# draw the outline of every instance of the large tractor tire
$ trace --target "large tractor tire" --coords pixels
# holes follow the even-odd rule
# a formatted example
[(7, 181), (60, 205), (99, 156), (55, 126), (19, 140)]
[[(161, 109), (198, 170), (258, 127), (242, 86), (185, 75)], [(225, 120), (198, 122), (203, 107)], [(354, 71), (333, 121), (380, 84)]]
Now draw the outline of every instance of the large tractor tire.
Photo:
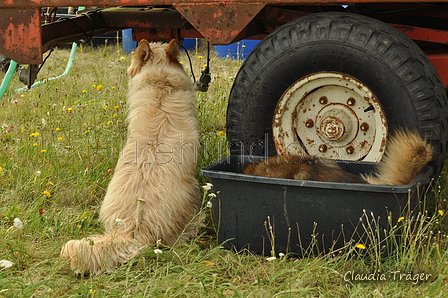
[(299, 18), (280, 27), (259, 43), (243, 64), (236, 77), (230, 95), (227, 114), (227, 135), (231, 153), (262, 156), (270, 156), (282, 153), (305, 153), (332, 159), (379, 162), (383, 156), (389, 135), (396, 129), (405, 128), (416, 130), (434, 146), (435, 153), (430, 165), (434, 167), (434, 177), (438, 176), (445, 161), (447, 146), (447, 101), (446, 92), (435, 69), (423, 51), (409, 38), (388, 24), (365, 16), (347, 13), (325, 12)]

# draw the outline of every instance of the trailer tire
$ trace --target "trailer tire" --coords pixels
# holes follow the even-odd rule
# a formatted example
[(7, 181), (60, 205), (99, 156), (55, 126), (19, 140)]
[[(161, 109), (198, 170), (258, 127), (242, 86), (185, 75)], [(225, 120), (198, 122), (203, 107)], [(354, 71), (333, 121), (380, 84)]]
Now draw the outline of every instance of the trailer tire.
[(227, 136), (231, 154), (270, 156), (283, 152), (295, 153), (298, 149), (310, 154), (336, 159), (361, 160), (377, 162), (381, 160), (387, 140), (388, 134), (399, 128), (415, 129), (433, 145), (435, 152), (431, 165), (435, 168), (434, 178), (439, 175), (445, 161), (447, 146), (447, 96), (437, 72), (423, 51), (409, 38), (388, 24), (365, 16), (346, 13), (327, 12), (314, 14), (294, 20), (280, 27), (261, 41), (244, 62), (237, 75), (230, 93), (227, 114)]

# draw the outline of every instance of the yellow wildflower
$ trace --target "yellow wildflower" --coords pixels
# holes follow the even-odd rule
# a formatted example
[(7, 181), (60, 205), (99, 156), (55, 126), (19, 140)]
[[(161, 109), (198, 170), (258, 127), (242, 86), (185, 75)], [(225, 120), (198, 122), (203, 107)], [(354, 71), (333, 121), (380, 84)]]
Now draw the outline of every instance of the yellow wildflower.
[(72, 109), (71, 107), (67, 109), (68, 112), (72, 112), (73, 111), (73, 107)]
[(97, 85), (96, 88), (98, 91), (102, 90), (103, 86), (101, 85)]
[(397, 222), (400, 222), (404, 220), (404, 217), (399, 217), (401, 218), (398, 218)]
[(37, 145), (38, 147), (38, 143), (33, 143), (32, 146), (36, 147)]
[(21, 94), (20, 97), (22, 97), (22, 98), (26, 96), (23, 94)]
[(30, 137), (36, 137), (40, 136), (40, 133), (38, 132), (34, 132), (36, 133), (32, 133), (31, 132)]
[(92, 84), (91, 86), (92, 88), (96, 88), (96, 85)]
[(103, 109), (106, 110), (108, 109), (108, 106), (104, 106)]
[(48, 185), (54, 186), (54, 183), (50, 181), (49, 180)]
[(44, 153), (48, 151), (44, 149), (39, 152)]
[(104, 123), (100, 123), (99, 126), (104, 126), (105, 124)]
[(441, 216), (445, 215), (444, 214), (444, 211), (442, 210), (438, 210), (438, 214)]
[(109, 120), (107, 123), (109, 125), (113, 124), (114, 122)]
[(83, 91), (82, 89), (82, 93), (86, 93), (88, 91), (84, 89)]
[(118, 117), (118, 114), (113, 114), (113, 117)]
[(111, 86), (111, 89), (114, 90), (117, 88), (115, 86)]
[(223, 136), (226, 134), (222, 131), (219, 131), (218, 134), (219, 136)]
[(120, 56), (120, 60), (124, 60), (125, 58), (123, 55), (121, 58)]
[(58, 127), (54, 129), (57, 131), (59, 131), (62, 130)]
[(45, 191), (42, 192), (42, 194), (43, 194), (49, 198), (50, 196), (51, 198), (51, 193), (50, 192), (45, 190)]
[(360, 243), (356, 245), (356, 248), (362, 249), (366, 249), (366, 246)]
[(119, 109), (121, 107), (117, 105), (113, 107), (115, 108), (113, 109)]
[(65, 138), (62, 137), (58, 137), (58, 141), (61, 141)]

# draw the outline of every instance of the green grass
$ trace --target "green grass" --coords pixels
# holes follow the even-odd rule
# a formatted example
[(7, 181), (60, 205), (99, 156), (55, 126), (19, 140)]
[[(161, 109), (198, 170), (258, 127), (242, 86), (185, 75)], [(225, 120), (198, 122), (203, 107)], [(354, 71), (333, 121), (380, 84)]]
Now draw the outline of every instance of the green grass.
[[(15, 93), (16, 89), (23, 87), (15, 77), (0, 104), (0, 258), (14, 262), (11, 268), (0, 268), (0, 297), (318, 297), (406, 297), (410, 295), (418, 297), (445, 297), (448, 290), (448, 227), (446, 219), (448, 187), (445, 173), (430, 192), (423, 198), (426, 203), (423, 214), (415, 217), (413, 223), (407, 218), (397, 223), (390, 223), (390, 232), (385, 244), (398, 244), (398, 249), (386, 259), (381, 259), (377, 246), (372, 245), (365, 249), (352, 247), (338, 257), (329, 255), (309, 256), (302, 258), (278, 258), (270, 262), (263, 257), (244, 252), (237, 253), (221, 249), (217, 244), (212, 226), (208, 220), (203, 234), (187, 243), (173, 248), (161, 247), (163, 254), (157, 254), (150, 248), (115, 272), (97, 277), (74, 276), (69, 269), (69, 264), (59, 258), (60, 248), (67, 241), (102, 231), (97, 213), (126, 136), (126, 109), (127, 69), (131, 57), (116, 46), (94, 48), (78, 47), (73, 68), (69, 75), (23, 92)], [(227, 155), (225, 132), (225, 116), (228, 94), (241, 62), (212, 57), (211, 67), (213, 80), (208, 93), (197, 93), (198, 112), (201, 136), (198, 169)], [(54, 51), (40, 74), (41, 79), (60, 75), (64, 70), (70, 49), (59, 49)], [(196, 78), (205, 63), (205, 54), (202, 48), (199, 53), (191, 52)], [(385, 273), (386, 281), (358, 281), (353, 279), (358, 274)], [(428, 278), (417, 283), (407, 279), (409, 271), (412, 279), (418, 273), (431, 274)], [(23, 229), (14, 228), (14, 218), (20, 218), (24, 225)], [(205, 183), (207, 179), (198, 175), (199, 183)], [(399, 243), (395, 243), (397, 234), (403, 240)], [(186, 69), (189, 61), (182, 55)]]

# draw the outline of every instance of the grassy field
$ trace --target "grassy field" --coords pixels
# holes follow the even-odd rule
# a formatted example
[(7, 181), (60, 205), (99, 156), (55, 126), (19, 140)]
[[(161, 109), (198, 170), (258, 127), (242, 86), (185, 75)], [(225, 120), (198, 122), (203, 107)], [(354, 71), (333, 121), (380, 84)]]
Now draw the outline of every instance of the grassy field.
[[(309, 256), (300, 259), (280, 257), (272, 260), (245, 252), (230, 252), (219, 247), (211, 224), (207, 221), (203, 234), (184, 244), (172, 248), (161, 246), (162, 253), (149, 249), (114, 272), (94, 277), (73, 275), (67, 262), (59, 258), (61, 246), (70, 239), (77, 239), (103, 231), (98, 219), (98, 211), (126, 136), (126, 108), (127, 70), (131, 55), (122, 52), (120, 47), (111, 45), (97, 48), (78, 47), (73, 68), (68, 76), (45, 83), (28, 91), (15, 91), (23, 86), (19, 83), (16, 74), (0, 105), (0, 259), (12, 262), (11, 268), (6, 261), (0, 261), (0, 297), (409, 297), (446, 297), (448, 292), (448, 227), (446, 220), (448, 187), (445, 171), (438, 182), (422, 199), (425, 203), (425, 211), (411, 223), (409, 218), (400, 219), (400, 223), (391, 223), (390, 240), (399, 235), (403, 240), (396, 252), (385, 259), (381, 259), (375, 247), (354, 246), (338, 257), (329, 255)], [(208, 93), (197, 93), (201, 141), (198, 169), (226, 155), (225, 116), (228, 94), (241, 62), (213, 57), (211, 67), (213, 81)], [(63, 72), (69, 56), (70, 49), (56, 49), (42, 69), (39, 79), (53, 77)], [(206, 62), (204, 51), (190, 53), (197, 78)], [(204, 191), (204, 213), (211, 213), (206, 206), (208, 194)], [(369, 274), (377, 281), (357, 281)], [(206, 179), (198, 175), (200, 184), (207, 183)], [(183, 54), (182, 61), (187, 69), (188, 61)]]

